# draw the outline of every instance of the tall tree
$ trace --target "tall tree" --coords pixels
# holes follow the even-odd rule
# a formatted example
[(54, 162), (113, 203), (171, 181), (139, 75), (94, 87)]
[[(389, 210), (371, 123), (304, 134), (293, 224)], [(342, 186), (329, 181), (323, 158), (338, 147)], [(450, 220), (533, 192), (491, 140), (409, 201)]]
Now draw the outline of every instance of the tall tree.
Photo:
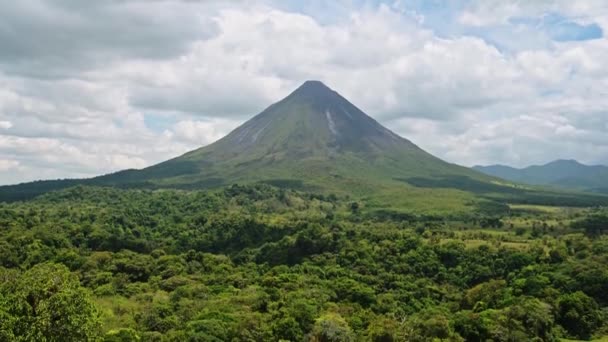
[(99, 314), (85, 289), (81, 287), (78, 278), (62, 265), (50, 263), (43, 263), (35, 266), (12, 281), (4, 283), (0, 288), (0, 298), (4, 297), (4, 310), (1, 314), (7, 323), (2, 328), (6, 336), (13, 336), (15, 341), (89, 341), (97, 339), (99, 335)]

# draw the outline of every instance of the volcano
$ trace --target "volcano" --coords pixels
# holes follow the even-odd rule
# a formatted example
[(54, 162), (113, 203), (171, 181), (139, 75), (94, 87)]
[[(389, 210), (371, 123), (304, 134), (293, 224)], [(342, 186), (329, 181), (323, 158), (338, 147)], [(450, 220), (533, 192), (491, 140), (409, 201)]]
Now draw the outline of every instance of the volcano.
[(467, 168), (447, 163), (424, 151), (408, 140), (399, 136), (377, 122), (343, 97), (319, 81), (307, 81), (285, 98), (269, 107), (218, 141), (174, 159), (142, 170), (130, 170), (98, 178), (102, 182), (121, 184), (148, 182), (157, 186), (173, 186), (187, 188), (206, 188), (238, 183), (263, 182), (279, 186), (309, 189), (331, 189), (338, 192), (351, 191), (368, 191), (380, 185), (391, 183), (402, 185), (406, 179), (417, 177), (432, 178), (450, 176), (461, 176), (479, 179), (490, 178)]
[(509, 182), (460, 166), (446, 162), (426, 152), (410, 141), (387, 129), (332, 89), (319, 81), (307, 81), (285, 98), (269, 107), (218, 141), (162, 163), (140, 170), (129, 170), (85, 180), (42, 181), (11, 186), (0, 187), (0, 200), (25, 199), (46, 192), (80, 184), (140, 188), (210, 189), (235, 184), (265, 183), (280, 187), (324, 193), (333, 193), (370, 199), (369, 203), (376, 203), (380, 206), (412, 206), (435, 209), (442, 207), (446, 210), (462, 209), (481, 199), (488, 199), (488, 194), (498, 194), (509, 201), (519, 201), (518, 196), (529, 190)]

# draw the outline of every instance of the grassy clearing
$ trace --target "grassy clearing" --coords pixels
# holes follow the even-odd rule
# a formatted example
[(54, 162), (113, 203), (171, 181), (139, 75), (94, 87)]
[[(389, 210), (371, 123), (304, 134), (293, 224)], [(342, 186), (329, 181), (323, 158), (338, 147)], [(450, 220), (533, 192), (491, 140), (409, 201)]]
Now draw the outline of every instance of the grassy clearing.
[(552, 206), (538, 205), (516, 204), (509, 204), (509, 207), (513, 210), (519, 210), (534, 211), (547, 213), (556, 214), (564, 211), (565, 208), (561, 207)]
[(504, 247), (510, 249), (523, 251), (527, 250), (530, 246), (530, 241), (513, 242), (505, 241), (491, 241), (480, 239), (463, 239), (447, 238), (445, 239), (441, 239), (441, 244), (447, 244), (453, 242), (459, 242), (464, 243), (466, 249), (475, 249), (481, 246), (492, 246), (498, 248)]

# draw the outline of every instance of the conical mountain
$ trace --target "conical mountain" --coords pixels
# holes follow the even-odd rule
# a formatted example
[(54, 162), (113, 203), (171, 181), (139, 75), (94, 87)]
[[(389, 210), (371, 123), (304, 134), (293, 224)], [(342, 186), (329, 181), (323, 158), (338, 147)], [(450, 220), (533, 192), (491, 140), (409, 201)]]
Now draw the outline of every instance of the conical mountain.
[(472, 170), (445, 162), (427, 153), (412, 143), (384, 127), (339, 94), (318, 81), (307, 81), (281, 101), (277, 102), (218, 141), (174, 159), (140, 171), (128, 171), (101, 178), (116, 183), (135, 182), (151, 182), (159, 186), (202, 187), (261, 181), (276, 185), (314, 189), (327, 189), (340, 192), (367, 192), (382, 186), (404, 185), (409, 178), (422, 177), (464, 176), (476, 179), (491, 179)]
[[(580, 194), (551, 193), (515, 184), (440, 160), (384, 127), (336, 92), (318, 81), (307, 81), (281, 101), (277, 102), (218, 141), (168, 161), (140, 170), (128, 170), (90, 179), (45, 181), (0, 187), (0, 201), (26, 199), (47, 192), (80, 184), (140, 188), (165, 188), (194, 189), (215, 188), (236, 183), (244, 184), (262, 182), (277, 186), (317, 192), (342, 194), (364, 199), (367, 206), (384, 208), (391, 207), (399, 210), (452, 213), (458, 211), (469, 211), (488, 206), (488, 201), (570, 205), (582, 205)], [(587, 197), (585, 204), (608, 203), (608, 197)]]
[[(337, 153), (351, 152), (368, 153), (402, 145), (413, 148), (412, 144), (389, 131), (337, 93), (318, 81), (307, 81), (286, 98), (270, 107), (210, 147), (216, 150), (230, 151), (238, 155), (243, 152), (252, 153), (257, 156), (260, 152), (262, 157), (274, 157), (278, 153), (286, 153), (293, 157), (301, 158), (331, 156)], [(198, 151), (207, 151), (207, 147)]]
[(140, 170), (128, 170), (86, 180), (70, 180), (37, 182), (8, 187), (0, 187), (0, 199), (11, 197), (5, 194), (16, 194), (17, 199), (77, 184), (108, 185), (126, 187), (159, 188), (165, 187), (191, 189), (200, 188), (210, 188), (237, 183), (265, 182), (273, 185), (318, 191), (369, 195), (383, 189), (412, 188), (408, 183), (409, 179), (455, 176), (462, 176), (479, 179), (491, 178), (466, 168), (447, 163), (427, 153), (409, 141), (388, 130), (343, 97), (319, 81), (307, 81), (285, 98), (269, 107), (218, 141), (168, 161)]

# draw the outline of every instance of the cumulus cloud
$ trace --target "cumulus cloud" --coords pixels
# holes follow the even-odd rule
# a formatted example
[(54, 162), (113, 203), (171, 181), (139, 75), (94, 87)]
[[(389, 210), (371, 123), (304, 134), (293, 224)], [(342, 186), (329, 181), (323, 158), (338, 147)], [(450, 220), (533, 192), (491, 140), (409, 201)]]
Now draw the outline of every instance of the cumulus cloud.
[(84, 2), (69, 0), (24, 0), (4, 4), (1, 16), (4, 29), (0, 31), (0, 41), (4, 47), (0, 51), (0, 61), (8, 72), (43, 78), (60, 78), (73, 76), (73, 72), (99, 67), (112, 63), (116, 63), (125, 58), (148, 59), (161, 59), (179, 56), (187, 52), (190, 43), (214, 34), (215, 28), (209, 14), (215, 10), (214, 2), (204, 6), (202, 2), (170, 1), (145, 1), (141, 0)]
[[(602, 66), (608, 57), (608, 43), (602, 34), (608, 29), (608, 6), (602, 1), (575, 2), (558, 0), (539, 2), (471, 1), (447, 9), (416, 7), (409, 2), (368, 3), (360, 6), (351, 1), (337, 1), (330, 4), (291, 2), (144, 0), (86, 2), (67, 0), (24, 0), (5, 5), (0, 13), (0, 164), (0, 184), (46, 178), (87, 177), (128, 168), (145, 167), (215, 141), (247, 119), (283, 97), (307, 79), (320, 79), (384, 124), (442, 158), (465, 165), (503, 163), (519, 166), (570, 157), (591, 163), (608, 163), (608, 101), (604, 90), (608, 84), (608, 71)], [(593, 36), (579, 35), (585, 30), (597, 28)]]
[(201, 146), (207, 145), (223, 137), (228, 131), (233, 129), (238, 125), (238, 121), (215, 119), (205, 121), (199, 121), (189, 120), (181, 121), (175, 124), (170, 131), (166, 131), (165, 134), (175, 138), (175, 139), (184, 141), (191, 144)]
[(19, 162), (12, 160), (4, 160), (0, 159), (0, 171), (6, 171), (14, 169), (18, 167), (19, 166)]

